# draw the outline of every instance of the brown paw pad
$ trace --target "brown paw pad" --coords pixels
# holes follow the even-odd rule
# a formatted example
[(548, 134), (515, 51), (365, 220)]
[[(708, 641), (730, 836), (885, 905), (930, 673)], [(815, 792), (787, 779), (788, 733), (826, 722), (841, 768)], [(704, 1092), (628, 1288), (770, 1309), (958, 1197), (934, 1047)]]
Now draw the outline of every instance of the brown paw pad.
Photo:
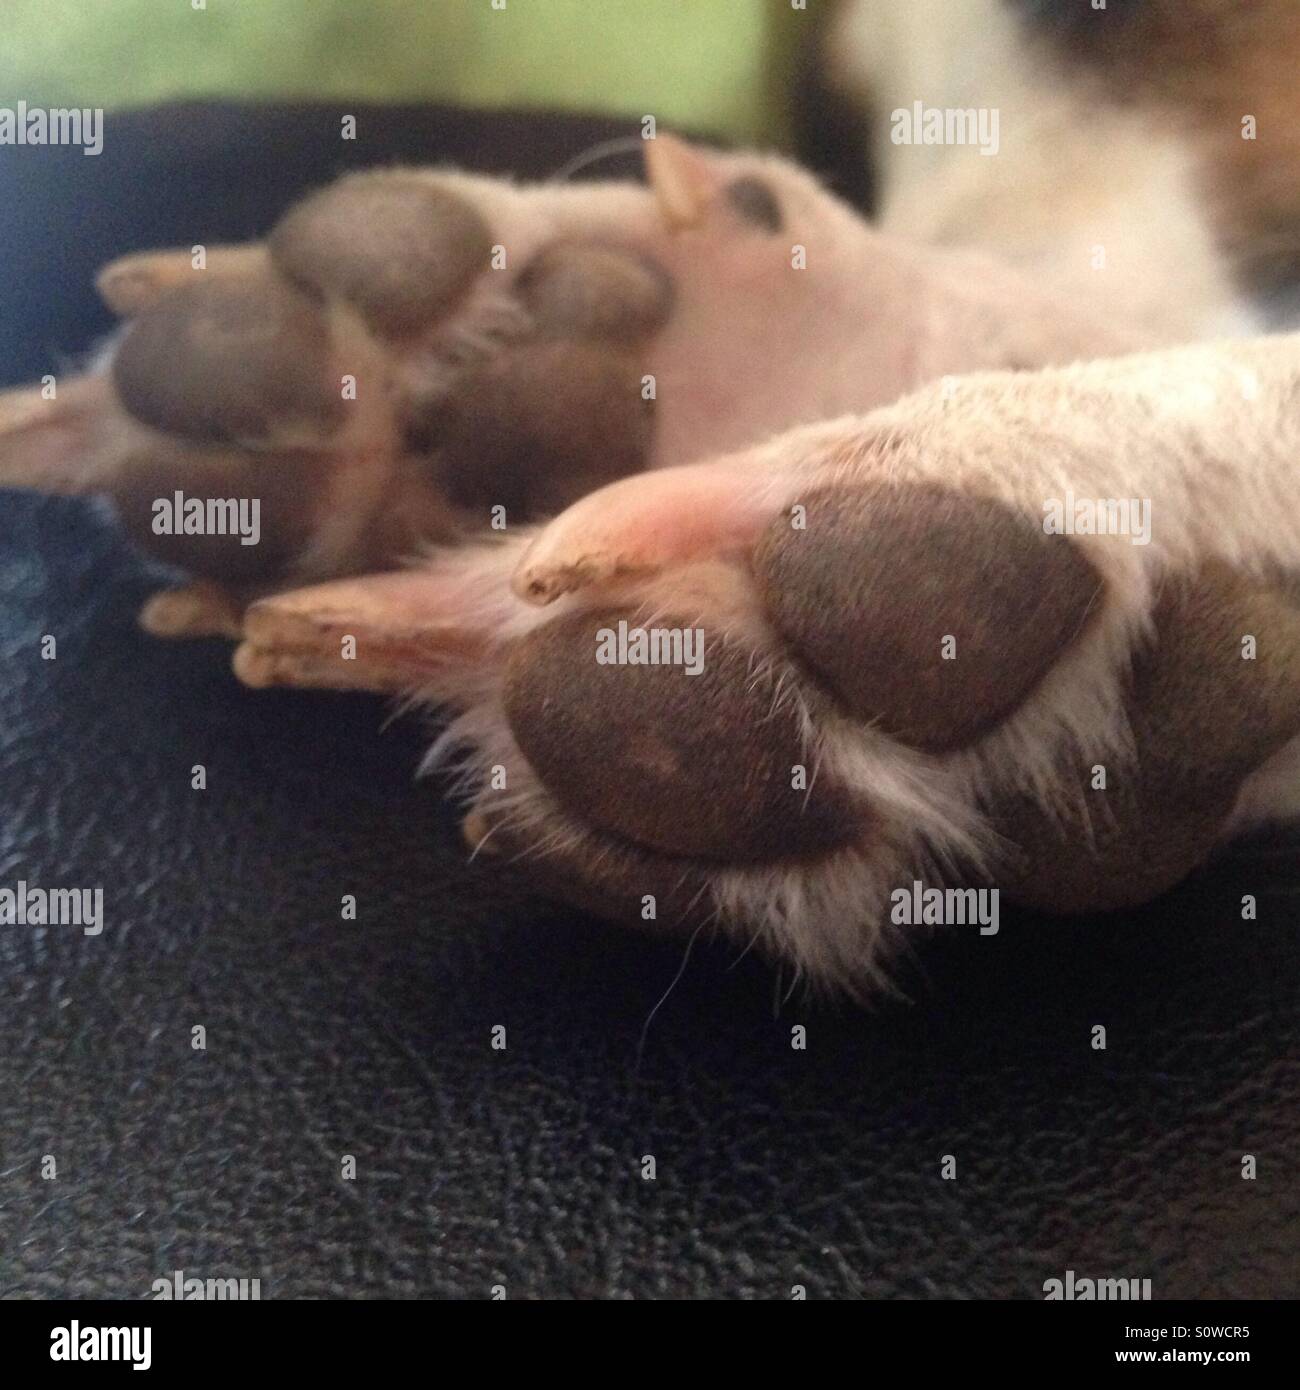
[[(669, 617), (640, 626), (629, 609), (566, 615), (536, 630), (515, 647), (507, 671), (506, 710), (516, 741), (545, 786), (579, 821), (662, 854), (723, 862), (777, 861), (829, 852), (861, 834), (865, 817), (846, 791), (815, 773), (792, 701), (779, 698), (772, 681), (756, 674), (752, 655), (744, 648)], [(662, 664), (630, 664), (633, 656), (648, 657), (657, 650)]]
[(773, 523), (755, 551), (754, 566), (770, 616), (789, 644), (853, 715), (924, 751), (940, 752), (966, 746), (1016, 710), (1081, 632), (1100, 594), (1101, 580), (1080, 552), (1064, 537), (1046, 535), (1034, 522), (1001, 503), (929, 485), (827, 487), (804, 498), (806, 525), (796, 528), (786, 516)]
[(1017, 901), (1058, 911), (1099, 911), (1141, 903), (1176, 884), (1207, 857), (1219, 842), (1245, 780), (1300, 732), (1300, 588), (1293, 576), (1251, 577), (1213, 561), (1191, 574), (1167, 580), (1154, 615), (1152, 638), (1136, 650), (1125, 693), (1136, 756), (1109, 768), (1084, 760), (1073, 772), (1077, 795), (1047, 815), (1031, 797), (1011, 797), (993, 808), (997, 830), (1015, 848), (1000, 876)]
[(268, 239), (272, 258), (283, 273), (318, 294), (340, 298), (352, 306), (376, 334), (398, 337), (422, 331), (453, 306), (490, 262), (492, 238), (478, 211), (461, 197), (417, 175), (381, 172), (353, 175), (303, 201), (283, 217)]
[(661, 330), (667, 320), (673, 304), (673, 283), (664, 270), (646, 256), (597, 243), (567, 242), (553, 244), (538, 254), (521, 273), (515, 289), (536, 323), (545, 332), (631, 344)]
[(269, 272), (242, 277), (200, 280), (169, 292), (131, 323), (113, 361), (113, 380), (123, 406), (141, 422), (164, 432), (209, 443), (262, 443), (300, 433), (316, 438), (333, 433), (346, 409), (340, 392), (329, 378), (329, 330), (318, 308), (306, 297)]
[(450, 501), (487, 521), (490, 507), (505, 506), (510, 522), (557, 513), (582, 496), (615, 479), (640, 471), (647, 461), (653, 436), (653, 409), (641, 396), (639, 367), (625, 356), (579, 342), (543, 340), (505, 349), (468, 373), (452, 396), (427, 412), (417, 423), (420, 449), (428, 451), (434, 475)]
[[(131, 453), (113, 495), (115, 510), (125, 532), (141, 550), (168, 565), (230, 586), (279, 584), (311, 540), (323, 486), (328, 482), (330, 455), (302, 451), (251, 451), (180, 445), (173, 439)], [(184, 498), (181, 513), (169, 509), (170, 527), (158, 530), (159, 502), (173, 504), (178, 490)], [(185, 509), (200, 507), (203, 523), (186, 530)], [(253, 542), (254, 501), (257, 532)]]

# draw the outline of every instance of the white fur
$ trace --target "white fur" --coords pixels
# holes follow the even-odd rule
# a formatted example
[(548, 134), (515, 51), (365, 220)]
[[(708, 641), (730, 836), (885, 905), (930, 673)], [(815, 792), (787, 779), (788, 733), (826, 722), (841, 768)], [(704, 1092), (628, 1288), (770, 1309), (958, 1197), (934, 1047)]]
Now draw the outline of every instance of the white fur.
[[(1153, 342), (1168, 343), (1254, 331), (1255, 319), (1240, 301), (1209, 229), (1193, 156), (1185, 142), (1140, 108), (1119, 108), (1085, 79), (1057, 63), (1045, 46), (1031, 45), (1003, 0), (850, 0), (836, 20), (826, 47), (831, 70), (844, 90), (870, 103), (876, 119), (873, 153), (883, 188), (880, 229), (909, 242), (980, 249), (1033, 274), (1037, 283), (1144, 331)], [(919, 101), (936, 108), (993, 109), (999, 113), (1000, 142), (991, 158), (968, 146), (893, 144), (888, 113)], [(1098, 247), (1105, 254), (1105, 270), (1093, 266)]]

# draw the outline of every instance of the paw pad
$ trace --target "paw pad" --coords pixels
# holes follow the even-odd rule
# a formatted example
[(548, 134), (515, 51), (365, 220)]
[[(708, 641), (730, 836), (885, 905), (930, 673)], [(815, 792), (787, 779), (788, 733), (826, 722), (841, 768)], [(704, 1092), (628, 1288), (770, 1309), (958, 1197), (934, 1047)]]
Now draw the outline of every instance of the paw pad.
[(291, 280), (323, 297), (335, 297), (350, 304), (376, 334), (393, 338), (418, 333), (448, 311), (490, 264), (492, 238), (481, 216), (465, 199), (419, 176), (380, 172), (354, 175), (312, 196), (289, 211), (272, 232), (268, 244), (274, 264)]
[(167, 294), (132, 322), (113, 360), (113, 380), (124, 407), (141, 422), (159, 430), (202, 442), (263, 444), (294, 430), (318, 437), (332, 433), (342, 421), (345, 405), (329, 378), (329, 334), (323, 315), (308, 298), (265, 270), (239, 278), (198, 279)]
[(666, 322), (673, 303), (673, 285), (666, 273), (648, 258), (615, 248), (584, 242), (562, 242), (540, 251), (519, 276), (516, 289), (523, 303), (543, 331), (575, 337), (606, 339), (626, 346), (659, 331)]
[(590, 345), (561, 340), (525, 343), (502, 351), (469, 373), (449, 398), (420, 423), (436, 479), (453, 504), (479, 514), (486, 525), (489, 506), (504, 505), (511, 520), (556, 513), (590, 491), (643, 468), (651, 445), (653, 418), (650, 404), (641, 400), (635, 364)]
[(823, 488), (806, 498), (806, 529), (795, 530), (784, 517), (773, 523), (757, 547), (753, 563), (770, 617), (789, 644), (853, 715), (924, 751), (941, 752), (966, 746), (1015, 711), (1080, 632), (1100, 594), (1100, 579), (1068, 539), (1046, 535), (1032, 521), (999, 502), (937, 487), (883, 485)]
[[(809, 767), (798, 710), (780, 697), (772, 681), (757, 674), (747, 649), (667, 617), (640, 629), (631, 609), (566, 615), (534, 631), (513, 649), (506, 678), (506, 712), (520, 749), (552, 794), (580, 820), (661, 854), (727, 862), (782, 860), (827, 852), (861, 832), (862, 816), (847, 793)], [(615, 664), (598, 661), (598, 651), (616, 641), (622, 623), (625, 631), (698, 633), (698, 674), (688, 674), (688, 659), (676, 664)]]

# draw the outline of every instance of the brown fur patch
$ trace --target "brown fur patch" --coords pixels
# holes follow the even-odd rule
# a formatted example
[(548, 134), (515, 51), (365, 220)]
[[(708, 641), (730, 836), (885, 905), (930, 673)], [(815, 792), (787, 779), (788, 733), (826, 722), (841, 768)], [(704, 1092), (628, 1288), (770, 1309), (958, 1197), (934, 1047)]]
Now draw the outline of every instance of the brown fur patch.
[[(1289, 0), (1142, 0), (1115, 13), (1096, 11), (1080, 15), (1073, 28), (1075, 52), (1084, 52), (1118, 104), (1138, 103), (1163, 113), (1178, 127), (1192, 135), (1201, 154), (1212, 220), (1249, 281), (1260, 290), (1300, 280), (1300, 4)], [(1249, 116), (1257, 122), (1255, 138), (1243, 139), (1243, 119)]]

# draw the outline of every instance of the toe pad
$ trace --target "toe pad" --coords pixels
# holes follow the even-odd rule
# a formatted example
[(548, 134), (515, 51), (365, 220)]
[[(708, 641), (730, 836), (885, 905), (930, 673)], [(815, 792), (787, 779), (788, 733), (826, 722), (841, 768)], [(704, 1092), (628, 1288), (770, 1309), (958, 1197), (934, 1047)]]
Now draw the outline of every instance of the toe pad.
[[(847, 794), (808, 767), (799, 716), (792, 702), (779, 700), (771, 680), (756, 677), (748, 650), (690, 627), (639, 628), (630, 609), (566, 615), (534, 631), (514, 650), (507, 675), (506, 711), (518, 744), (551, 793), (575, 815), (602, 830), (664, 854), (730, 862), (789, 859), (832, 850), (859, 832), (863, 818)], [(699, 632), (698, 674), (687, 674), (691, 654), (683, 664), (609, 664), (598, 657), (616, 650), (621, 622), (630, 644), (636, 632)]]
[(796, 530), (785, 517), (772, 525), (756, 550), (755, 569), (770, 615), (787, 640), (852, 714), (921, 749), (936, 753), (966, 746), (1013, 712), (1082, 630), (1101, 590), (1099, 577), (1068, 538), (1049, 535), (1002, 503), (923, 484), (823, 488), (806, 498), (806, 527)]
[(329, 381), (329, 337), (326, 322), (311, 301), (269, 271), (239, 277), (198, 279), (167, 294), (132, 322), (113, 360), (113, 380), (125, 408), (140, 421), (162, 431), (206, 442), (264, 442), (295, 426), (319, 435), (341, 423), (345, 403)]
[(321, 295), (336, 297), (349, 303), (376, 333), (394, 337), (419, 332), (448, 310), (490, 263), (491, 236), (479, 213), (461, 197), (416, 175), (383, 172), (354, 175), (312, 196), (289, 211), (270, 235), (269, 248), (278, 268), (297, 283)]

